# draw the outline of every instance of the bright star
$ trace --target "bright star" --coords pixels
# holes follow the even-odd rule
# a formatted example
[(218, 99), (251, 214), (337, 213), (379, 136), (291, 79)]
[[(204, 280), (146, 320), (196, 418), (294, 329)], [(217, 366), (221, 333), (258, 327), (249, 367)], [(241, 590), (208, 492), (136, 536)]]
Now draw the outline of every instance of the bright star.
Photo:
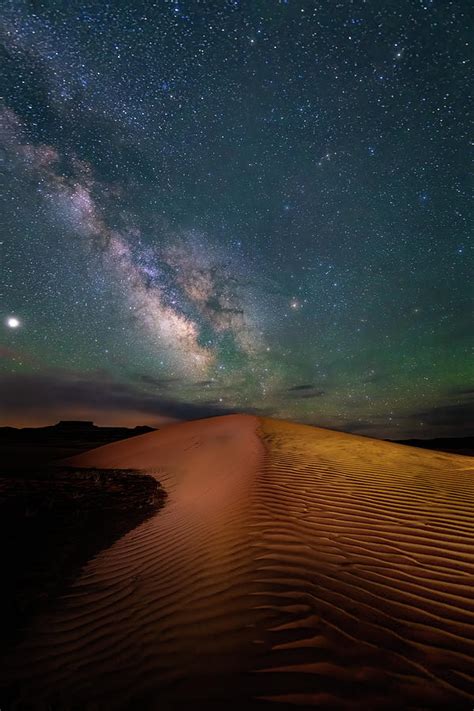
[(17, 318), (13, 316), (7, 318), (6, 323), (6, 324), (9, 328), (14, 329), (18, 328), (21, 324), (20, 320)]

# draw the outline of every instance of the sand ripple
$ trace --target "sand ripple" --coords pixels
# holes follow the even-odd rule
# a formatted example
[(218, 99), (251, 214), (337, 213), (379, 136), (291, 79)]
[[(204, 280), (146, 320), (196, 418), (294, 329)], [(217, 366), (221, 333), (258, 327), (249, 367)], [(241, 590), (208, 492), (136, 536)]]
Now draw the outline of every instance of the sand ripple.
[(55, 611), (36, 623), (25, 644), (13, 654), (7, 670), (16, 709), (176, 709), (193, 703), (200, 708), (278, 708), (289, 705), (330, 709), (381, 709), (472, 708), (474, 690), (474, 482), (469, 458), (420, 450), (315, 428), (246, 416), (232, 416), (180, 425), (101, 448), (73, 459), (75, 466), (143, 468), (157, 476), (169, 494), (165, 508), (91, 561)]

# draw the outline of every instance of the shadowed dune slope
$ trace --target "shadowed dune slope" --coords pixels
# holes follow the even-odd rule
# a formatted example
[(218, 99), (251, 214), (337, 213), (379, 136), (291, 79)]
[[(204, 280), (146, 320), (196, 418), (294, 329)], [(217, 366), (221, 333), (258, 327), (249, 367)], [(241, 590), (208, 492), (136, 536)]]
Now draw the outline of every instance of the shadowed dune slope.
[(471, 708), (474, 695), (474, 484), (471, 460), (461, 456), (428, 451), (280, 421), (235, 415), (182, 424), (97, 449), (69, 460), (74, 466), (143, 469), (157, 477), (169, 494), (164, 508), (92, 560), (55, 610), (35, 623), (25, 644), (13, 653), (2, 676), (8, 676), (11, 708), (110, 709), (177, 709), (194, 702), (198, 708), (278, 708), (289, 706), (330, 709), (384, 709)]

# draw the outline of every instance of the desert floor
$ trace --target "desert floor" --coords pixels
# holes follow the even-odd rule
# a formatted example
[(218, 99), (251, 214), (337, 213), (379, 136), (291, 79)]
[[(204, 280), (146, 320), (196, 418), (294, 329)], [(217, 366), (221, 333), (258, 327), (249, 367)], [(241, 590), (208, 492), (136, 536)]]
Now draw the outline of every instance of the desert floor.
[(474, 484), (472, 460), (463, 456), (422, 450), (337, 432), (251, 416), (233, 415), (177, 425), (80, 454), (67, 462), (75, 468), (132, 469), (154, 476), (167, 491), (164, 506), (89, 561), (54, 606), (31, 622), (24, 640), (2, 661), (3, 709), (99, 710), (230, 709), (301, 707), (329, 709), (472, 709), (474, 694)]

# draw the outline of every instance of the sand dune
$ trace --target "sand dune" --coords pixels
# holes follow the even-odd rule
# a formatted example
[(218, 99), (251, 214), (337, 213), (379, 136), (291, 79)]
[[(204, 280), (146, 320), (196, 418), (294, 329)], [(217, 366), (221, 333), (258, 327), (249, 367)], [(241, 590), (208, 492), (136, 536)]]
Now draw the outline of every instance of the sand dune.
[(2, 673), (10, 683), (11, 708), (108, 709), (245, 708), (280, 708), (287, 705), (331, 709), (381, 709), (472, 708), (474, 696), (474, 484), (471, 461), (467, 457), (427, 451), (289, 423), (237, 415), (178, 425), (94, 450), (69, 461), (76, 466), (144, 469), (158, 478), (169, 495), (164, 508), (91, 561), (55, 610), (35, 623), (25, 643), (11, 655)]

